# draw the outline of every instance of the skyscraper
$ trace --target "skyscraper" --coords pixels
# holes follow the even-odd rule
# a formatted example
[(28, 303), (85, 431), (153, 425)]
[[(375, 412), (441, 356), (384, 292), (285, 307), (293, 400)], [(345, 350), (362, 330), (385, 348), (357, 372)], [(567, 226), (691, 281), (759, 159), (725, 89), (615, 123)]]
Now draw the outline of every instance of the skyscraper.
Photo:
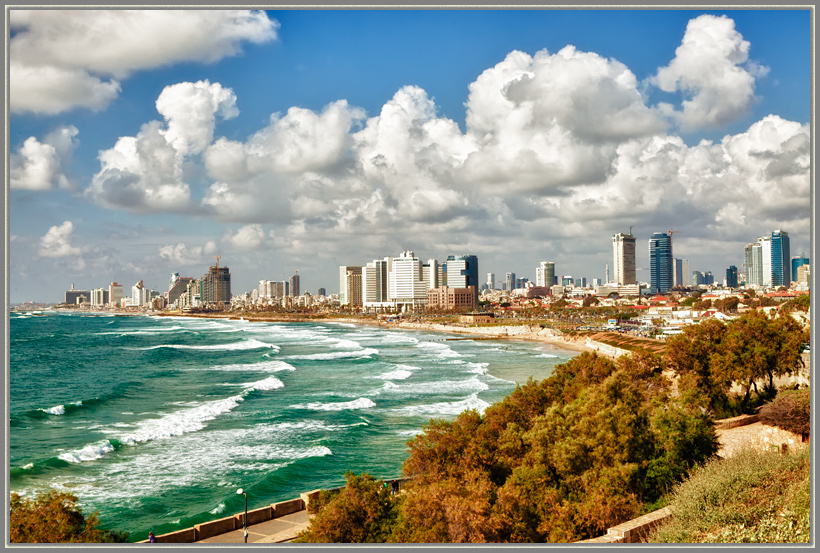
[(797, 275), (797, 269), (801, 266), (810, 264), (810, 259), (802, 255), (800, 256), (796, 256), (791, 258), (791, 278), (794, 282), (798, 280)]
[(495, 274), (493, 273), (487, 273), (487, 287), (492, 291), (495, 287)]
[(762, 247), (760, 242), (755, 242), (747, 245), (744, 250), (744, 266), (746, 277), (746, 285), (763, 285), (763, 270)]
[(774, 230), (771, 236), (771, 269), (772, 273), (771, 282), (771, 286), (790, 286), (791, 280), (791, 267), (790, 242), (788, 233), (780, 230)]
[(634, 235), (619, 233), (612, 236), (613, 243), (614, 275), (614, 279), (619, 285), (632, 284), (636, 283), (635, 245), (636, 241)]
[(738, 272), (736, 266), (732, 265), (726, 271), (726, 284), (728, 288), (738, 288)]
[(423, 280), (423, 263), (416, 257), (414, 251), (406, 250), (399, 256), (392, 259), (392, 269), (388, 278), (390, 300), (394, 302), (397, 307), (414, 307), (427, 304), (428, 283)]
[(507, 273), (506, 274), (506, 290), (511, 292), (514, 288), (515, 290), (516, 282), (516, 277), (515, 273), (509, 272)]
[(362, 296), (362, 266), (340, 266), (340, 292), (339, 297), (340, 301), (340, 305), (359, 306), (363, 305)]
[(650, 288), (653, 293), (665, 293), (673, 286), (673, 278), (672, 245), (670, 233), (654, 233), (648, 242), (649, 249), (650, 279)]
[(466, 288), (469, 286), (474, 286), (475, 303), (478, 304), (479, 277), (477, 256), (473, 255), (463, 255), (455, 256), (451, 255), (447, 257), (445, 277), (447, 286), (451, 288)]
[(683, 260), (678, 258), (674, 258), (673, 263), (674, 267), (673, 274), (673, 286), (684, 286), (683, 274), (684, 276), (683, 267)]
[(555, 283), (555, 266), (554, 262), (542, 261), (536, 271), (536, 286), (543, 287), (552, 287)]
[(231, 275), (228, 267), (216, 266), (210, 266), (208, 272), (200, 278), (201, 288), (200, 295), (202, 304), (230, 304), (231, 298)]
[(298, 274), (298, 269), (295, 275), (290, 277), (289, 286), (290, 291), (289, 295), (293, 297), (298, 297), (300, 294), (300, 278)]
[(388, 258), (379, 260), (375, 260), (366, 264), (362, 269), (362, 299), (365, 306), (369, 304), (381, 304), (389, 301), (388, 276), (390, 272)]

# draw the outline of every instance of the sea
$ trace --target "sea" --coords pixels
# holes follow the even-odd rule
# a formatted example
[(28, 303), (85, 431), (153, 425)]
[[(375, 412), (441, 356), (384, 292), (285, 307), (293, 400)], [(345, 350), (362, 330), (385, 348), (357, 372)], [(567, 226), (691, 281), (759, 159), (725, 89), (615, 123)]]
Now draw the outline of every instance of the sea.
[(301, 492), (344, 485), (347, 470), (385, 479), (399, 477), (408, 452), (407, 443), (433, 419), (452, 419), (467, 408), (482, 411), (512, 392), (518, 383), (547, 378), (557, 364), (566, 362), (577, 353), (539, 342), (468, 339), (464, 335), (357, 325), (343, 322), (281, 323), (182, 317), (132, 316), (43, 310), (39, 312), (12, 312), (9, 317), (8, 450), (10, 490), (30, 498), (42, 490), (55, 489), (75, 494), (84, 513), (98, 512), (102, 528), (129, 532), (129, 541), (145, 540), (150, 529), (157, 535), (242, 512), (245, 499), (236, 490), (246, 491), (249, 510), (298, 497)]

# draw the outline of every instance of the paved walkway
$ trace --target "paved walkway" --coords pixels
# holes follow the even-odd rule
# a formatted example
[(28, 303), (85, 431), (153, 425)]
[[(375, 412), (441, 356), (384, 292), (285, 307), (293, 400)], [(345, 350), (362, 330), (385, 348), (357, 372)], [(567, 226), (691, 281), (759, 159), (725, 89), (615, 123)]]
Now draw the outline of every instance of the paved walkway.
[[(294, 513), (260, 523), (248, 526), (248, 543), (280, 543), (289, 541), (295, 538), (298, 533), (307, 528), (309, 521), (308, 510), (302, 510)], [(242, 528), (195, 542), (196, 543), (244, 543), (244, 531)]]

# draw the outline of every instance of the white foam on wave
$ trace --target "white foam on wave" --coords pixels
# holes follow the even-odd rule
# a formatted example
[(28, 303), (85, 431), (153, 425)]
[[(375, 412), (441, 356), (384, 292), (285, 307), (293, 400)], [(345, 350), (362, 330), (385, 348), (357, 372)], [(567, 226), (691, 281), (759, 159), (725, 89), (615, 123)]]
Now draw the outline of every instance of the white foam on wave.
[(86, 461), (93, 461), (101, 458), (106, 454), (114, 451), (114, 447), (108, 439), (103, 441), (88, 445), (79, 450), (60, 454), (57, 458), (70, 463), (80, 463)]
[(216, 508), (210, 511), (211, 514), (220, 514), (224, 511), (226, 507), (224, 503), (220, 503)]
[(544, 353), (537, 355), (534, 357), (541, 358), (557, 358), (560, 356)]
[(285, 357), (287, 359), (318, 360), (331, 360), (347, 358), (359, 358), (370, 357), (379, 353), (375, 348), (365, 348), (360, 350), (318, 353), (314, 354), (297, 355), (293, 355)]
[(171, 344), (162, 344), (153, 346), (132, 348), (124, 348), (134, 350), (152, 350), (162, 348), (168, 348), (188, 350), (204, 350), (213, 351), (217, 350), (224, 351), (245, 350), (265, 348), (271, 348), (275, 349), (279, 347), (251, 338), (243, 341), (223, 344), (197, 345)]
[(489, 365), (489, 363), (477, 363), (471, 362), (467, 363), (470, 372), (477, 374), (481, 374), (482, 375), (487, 373)]
[(452, 402), (446, 402), (424, 405), (410, 406), (393, 410), (395, 413), (406, 416), (454, 415), (456, 415), (468, 409), (474, 409), (482, 413), (490, 404), (478, 398), (476, 393), (463, 400)]
[(375, 392), (376, 394), (385, 393), (408, 395), (414, 396), (419, 395), (441, 395), (484, 391), (490, 389), (487, 384), (479, 380), (477, 376), (465, 380), (457, 381), (435, 381), (422, 383), (402, 384), (397, 384), (390, 382), (386, 382), (384, 386)]
[(254, 383), (245, 384), (249, 386), (248, 390), (264, 391), (268, 391), (284, 387), (282, 381), (273, 376), (268, 378)]
[(449, 346), (445, 344), (436, 342), (419, 342), (416, 347), (426, 351), (424, 353), (429, 353), (436, 356), (436, 357), (443, 358), (462, 357), (462, 354), (455, 351)]
[(416, 344), (420, 343), (420, 340), (412, 336), (397, 332), (382, 332), (384, 333), (369, 335), (361, 335), (356, 337), (362, 341), (373, 340), (386, 344)]
[(283, 361), (277, 360), (265, 361), (256, 363), (217, 365), (203, 369), (199, 368), (189, 370), (207, 370), (230, 371), (247, 371), (270, 372), (277, 372), (285, 370), (290, 371), (296, 371), (293, 366)]
[[(59, 405), (46, 409), (39, 409), (47, 414), (56, 415), (64, 415), (66, 410), (65, 405)], [(78, 406), (82, 406), (82, 401), (78, 401), (70, 403), (70, 405)]]
[(413, 375), (412, 371), (401, 369), (396, 370), (384, 373), (375, 377), (376, 378), (387, 380), (404, 380), (408, 378)]
[(324, 411), (338, 411), (348, 409), (364, 409), (374, 407), (376, 404), (371, 400), (367, 398), (359, 398), (350, 402), (330, 403), (324, 403), (318, 402), (306, 404), (293, 405), (290, 407), (297, 408)]

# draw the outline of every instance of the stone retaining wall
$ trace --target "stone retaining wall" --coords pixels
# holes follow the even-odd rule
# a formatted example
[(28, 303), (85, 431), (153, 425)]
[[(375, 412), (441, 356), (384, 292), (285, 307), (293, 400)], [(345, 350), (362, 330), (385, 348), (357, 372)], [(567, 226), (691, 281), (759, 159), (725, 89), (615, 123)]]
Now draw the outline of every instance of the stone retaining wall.
[[(243, 528), (245, 513), (243, 512), (235, 515), (196, 525), (194, 527), (155, 536), (157, 543), (191, 543), (232, 531)], [(311, 500), (315, 499), (322, 490), (318, 489), (300, 495), (300, 498), (280, 502), (249, 511), (247, 514), (249, 526), (277, 518), (303, 510), (307, 508)], [(410, 478), (397, 478), (400, 488)], [(341, 490), (345, 487), (339, 487), (327, 491), (336, 491)], [(147, 543), (146, 539), (137, 543)]]
[(666, 507), (618, 525), (608, 529), (607, 534), (600, 537), (582, 541), (576, 543), (642, 543), (651, 531), (671, 515), (671, 507)]

